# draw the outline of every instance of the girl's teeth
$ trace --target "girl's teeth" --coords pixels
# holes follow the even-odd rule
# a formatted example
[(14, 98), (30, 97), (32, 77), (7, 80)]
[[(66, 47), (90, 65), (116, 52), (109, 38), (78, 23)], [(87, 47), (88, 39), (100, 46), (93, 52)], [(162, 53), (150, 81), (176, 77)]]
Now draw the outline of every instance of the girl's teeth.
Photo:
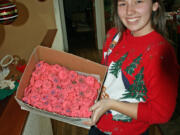
[(128, 19), (129, 22), (133, 22), (137, 20), (138, 19)]

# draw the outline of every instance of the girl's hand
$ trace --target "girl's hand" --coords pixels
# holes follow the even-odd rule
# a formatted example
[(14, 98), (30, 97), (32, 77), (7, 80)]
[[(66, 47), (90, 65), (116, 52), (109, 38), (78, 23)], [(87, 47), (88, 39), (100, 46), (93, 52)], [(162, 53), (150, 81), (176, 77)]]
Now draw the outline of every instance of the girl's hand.
[(102, 99), (95, 104), (89, 109), (92, 111), (93, 111), (93, 113), (91, 117), (91, 120), (89, 121), (84, 121), (83, 124), (91, 126), (96, 124), (99, 119), (103, 114), (109, 110), (114, 110), (118, 112), (122, 113), (134, 119), (137, 119), (137, 113), (138, 107), (138, 103), (131, 103), (123, 102), (115, 100), (108, 98), (104, 98), (106, 99)]
[(83, 124), (90, 126), (95, 125), (99, 119), (103, 114), (109, 110), (110, 110), (111, 104), (111, 99), (103, 99), (99, 101), (90, 108), (90, 111), (93, 111), (91, 118), (91, 120), (89, 121), (84, 121)]

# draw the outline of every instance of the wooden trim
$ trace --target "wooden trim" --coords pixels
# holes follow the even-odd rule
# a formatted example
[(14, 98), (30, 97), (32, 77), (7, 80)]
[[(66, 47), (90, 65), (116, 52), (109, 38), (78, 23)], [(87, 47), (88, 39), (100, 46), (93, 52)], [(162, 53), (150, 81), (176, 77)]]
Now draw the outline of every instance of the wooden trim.
[[(6, 106), (1, 113), (0, 118), (0, 124), (1, 122), (0, 131), (0, 135), (12, 135), (10, 134), (17, 135), (21, 135), (23, 131), (25, 123), (26, 123), (27, 115), (28, 117), (28, 112), (23, 110), (22, 111), (20, 107), (14, 98), (15, 94), (14, 94), (10, 96), (8, 100), (8, 103), (6, 103)], [(3, 101), (0, 103), (3, 104)]]
[(95, 4), (95, 0), (92, 0), (92, 10), (93, 14), (92, 12), (93, 18), (93, 24), (94, 28), (94, 32), (95, 46), (97, 50), (98, 48), (98, 43), (97, 38), (97, 34), (96, 21), (96, 17)]
[(104, 9), (104, 0), (95, 0), (95, 11), (96, 17), (95, 15), (96, 19), (96, 23), (97, 37), (98, 48), (99, 50), (103, 48), (103, 45), (106, 33), (105, 35), (105, 24)]
[(43, 39), (41, 43), (41, 45), (47, 47), (51, 48), (57, 32), (57, 29), (49, 29)]

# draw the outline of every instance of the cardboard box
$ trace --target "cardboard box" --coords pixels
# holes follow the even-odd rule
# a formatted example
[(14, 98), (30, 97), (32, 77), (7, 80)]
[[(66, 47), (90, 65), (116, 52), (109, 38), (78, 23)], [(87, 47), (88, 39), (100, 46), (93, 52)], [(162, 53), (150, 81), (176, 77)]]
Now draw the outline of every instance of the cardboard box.
[[(29, 84), (32, 72), (35, 70), (35, 66), (38, 62), (42, 60), (48, 63), (49, 64), (58, 64), (67, 68), (71, 70), (78, 71), (90, 74), (96, 74), (100, 76), (100, 81), (102, 85), (103, 82), (106, 74), (107, 68), (107, 67), (102, 65), (83, 58), (76, 56), (72, 54), (61, 51), (58, 51), (50, 48), (39, 46), (37, 46), (32, 53), (25, 70), (21, 78), (18, 89), (17, 90), (15, 98), (21, 107), (21, 109), (29, 111), (40, 115), (64, 122), (81, 127), (85, 128), (89, 128), (89, 127), (82, 124), (82, 120), (88, 120), (84, 118), (77, 118), (69, 117), (50, 112), (33, 107), (23, 102), (22, 99), (24, 95), (24, 91), (25, 89)], [(100, 89), (99, 92), (100, 94)]]

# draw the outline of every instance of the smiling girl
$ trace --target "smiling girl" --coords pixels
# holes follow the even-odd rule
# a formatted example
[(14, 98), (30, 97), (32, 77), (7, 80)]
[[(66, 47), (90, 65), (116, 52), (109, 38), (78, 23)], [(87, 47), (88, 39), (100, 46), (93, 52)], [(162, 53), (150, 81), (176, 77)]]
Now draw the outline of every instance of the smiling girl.
[(109, 30), (103, 50), (102, 64), (108, 65), (108, 71), (104, 85), (101, 99), (89, 109), (94, 112), (90, 120), (83, 123), (92, 126), (88, 135), (135, 135), (148, 134), (147, 130), (150, 125), (153, 124), (165, 123), (170, 119), (174, 111), (176, 105), (179, 71), (179, 66), (177, 62), (175, 53), (172, 47), (163, 36), (166, 34), (165, 27), (164, 8), (161, 0), (114, 0), (115, 18), (115, 27)]

